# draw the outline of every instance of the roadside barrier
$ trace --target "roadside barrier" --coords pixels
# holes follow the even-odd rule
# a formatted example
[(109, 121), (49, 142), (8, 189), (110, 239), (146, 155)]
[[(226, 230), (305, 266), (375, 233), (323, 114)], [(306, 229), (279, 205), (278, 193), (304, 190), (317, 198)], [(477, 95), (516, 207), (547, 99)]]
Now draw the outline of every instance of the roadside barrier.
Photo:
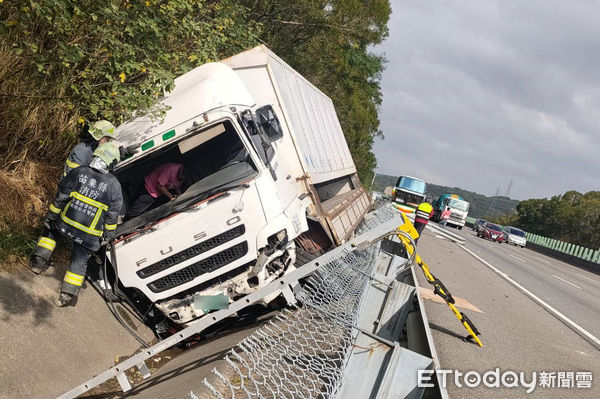
[(557, 240), (531, 233), (526, 232), (527, 241), (537, 245), (563, 254), (581, 259), (588, 262), (596, 263), (600, 263), (600, 249), (596, 250)]
[[(343, 381), (344, 370), (358, 333), (365, 334), (384, 345), (394, 347), (395, 343), (358, 327), (359, 312), (368, 285), (373, 278), (373, 269), (379, 248), (376, 244), (383, 238), (397, 235), (410, 260), (394, 271), (395, 276), (409, 268), (414, 261), (423, 272), (428, 282), (434, 286), (434, 292), (442, 297), (469, 334), (468, 340), (472, 339), (481, 347), (478, 330), (465, 314), (458, 311), (454, 304), (454, 299), (443, 283), (432, 275), (428, 266), (414, 250), (414, 240), (418, 235), (409, 219), (402, 212), (390, 211), (391, 207), (383, 207), (376, 212), (374, 218), (366, 221), (364, 229), (401, 215), (396, 229), (370, 239), (324, 264), (310, 277), (296, 296), (301, 306), (285, 312), (250, 336), (241, 341), (224, 359), (228, 366), (221, 369), (213, 369), (213, 373), (217, 378), (210, 382), (204, 378), (204, 384), (216, 398), (335, 398), (339, 396)], [(396, 383), (409, 385), (405, 380)], [(408, 367), (405, 363), (395, 367)], [(412, 388), (403, 390), (410, 392)]]

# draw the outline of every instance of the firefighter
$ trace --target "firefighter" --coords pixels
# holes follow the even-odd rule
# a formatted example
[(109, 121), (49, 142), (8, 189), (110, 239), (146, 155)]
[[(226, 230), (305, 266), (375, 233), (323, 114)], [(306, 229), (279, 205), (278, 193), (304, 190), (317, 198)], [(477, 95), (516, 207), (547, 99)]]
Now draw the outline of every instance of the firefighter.
[(73, 248), (70, 261), (70, 266), (64, 277), (60, 294), (55, 303), (59, 307), (75, 305), (77, 296), (85, 278), (88, 260), (92, 254), (113, 238), (116, 232), (118, 216), (123, 204), (121, 186), (117, 178), (109, 172), (120, 159), (119, 150), (115, 142), (104, 142), (94, 152), (89, 166), (81, 166), (72, 170), (59, 183), (57, 195), (49, 207), (44, 224), (44, 231), (30, 257), (30, 265), (33, 272), (39, 274), (47, 269), (49, 259), (56, 245), (56, 236), (61, 235), (73, 241)]
[(415, 239), (415, 243), (416, 245), (420, 237), (422, 232), (433, 214), (433, 206), (427, 201), (423, 201), (417, 208), (415, 214), (415, 219), (414, 226), (420, 236)]
[(65, 161), (63, 177), (67, 175), (71, 170), (82, 165), (88, 166), (92, 159), (92, 155), (95, 150), (100, 144), (111, 141), (116, 140), (116, 130), (114, 125), (108, 121), (104, 120), (99, 120), (101, 121), (93, 122), (89, 127), (86, 123), (80, 135), (82, 141), (73, 147)]

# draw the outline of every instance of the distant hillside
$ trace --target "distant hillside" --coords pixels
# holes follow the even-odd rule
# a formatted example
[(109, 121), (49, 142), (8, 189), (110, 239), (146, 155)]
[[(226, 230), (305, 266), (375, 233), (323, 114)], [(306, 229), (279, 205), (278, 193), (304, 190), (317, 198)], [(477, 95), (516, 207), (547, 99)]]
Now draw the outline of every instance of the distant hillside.
[[(457, 194), (461, 196), (471, 204), (469, 215), (476, 218), (483, 217), (489, 218), (503, 215), (516, 213), (516, 207), (519, 202), (518, 200), (513, 200), (507, 197), (501, 196), (496, 197), (493, 212), (488, 213), (494, 197), (488, 197), (484, 195), (455, 187), (440, 186), (428, 183), (426, 195), (435, 198), (442, 194), (448, 193)], [(382, 175), (378, 174), (373, 184), (373, 190), (382, 192), (386, 186), (394, 186), (398, 178), (397, 176)]]

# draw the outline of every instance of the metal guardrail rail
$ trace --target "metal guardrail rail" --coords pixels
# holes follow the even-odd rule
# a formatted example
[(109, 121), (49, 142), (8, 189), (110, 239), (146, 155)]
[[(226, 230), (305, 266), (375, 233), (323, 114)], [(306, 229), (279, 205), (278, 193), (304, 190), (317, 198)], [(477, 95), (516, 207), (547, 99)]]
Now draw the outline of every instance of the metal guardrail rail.
[[(369, 396), (381, 398), (418, 397), (422, 392), (416, 386), (417, 370), (431, 368), (437, 361), (402, 347), (400, 340), (402, 330), (408, 316), (409, 305), (414, 303), (415, 288), (402, 283), (396, 279), (398, 272), (407, 269), (406, 260), (380, 250), (379, 239), (394, 231), (404, 221), (391, 207), (383, 207), (368, 215), (357, 231), (357, 237), (276, 280), (264, 287), (231, 304), (229, 308), (212, 313), (191, 326), (120, 363), (59, 397), (61, 399), (73, 398), (112, 378), (116, 378), (124, 392), (132, 389), (124, 371), (136, 366), (145, 378), (151, 377), (144, 361), (155, 355), (198, 333), (275, 292), (281, 292), (292, 307), (283, 311), (272, 321), (241, 342), (225, 359), (228, 365), (227, 370), (214, 370), (215, 379), (203, 381), (208, 391), (218, 398), (249, 398), (364, 397), (363, 393), (370, 392)], [(369, 373), (365, 373), (365, 359), (369, 361)], [(305, 278), (301, 288), (297, 282)]]

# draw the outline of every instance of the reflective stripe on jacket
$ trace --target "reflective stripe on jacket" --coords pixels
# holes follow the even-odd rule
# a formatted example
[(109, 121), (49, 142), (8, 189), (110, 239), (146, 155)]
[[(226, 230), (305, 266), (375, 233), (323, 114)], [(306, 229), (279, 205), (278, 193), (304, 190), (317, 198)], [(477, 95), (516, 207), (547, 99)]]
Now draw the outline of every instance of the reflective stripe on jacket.
[(116, 177), (109, 173), (102, 173), (87, 166), (81, 166), (63, 178), (59, 184), (58, 193), (50, 208), (51, 212), (59, 214), (59, 218), (56, 223), (56, 228), (79, 244), (94, 251), (100, 248), (100, 239), (105, 232), (112, 232), (116, 229), (118, 217), (123, 205), (121, 186)]
[(415, 222), (418, 222), (423, 224), (427, 224), (431, 215), (433, 211), (433, 208), (430, 203), (424, 202), (417, 207), (415, 214)]
[(83, 165), (84, 166), (88, 166), (91, 161), (93, 153), (97, 146), (97, 142), (81, 142), (72, 148), (72, 149), (65, 161), (64, 170), (63, 176), (66, 176), (71, 170)]

